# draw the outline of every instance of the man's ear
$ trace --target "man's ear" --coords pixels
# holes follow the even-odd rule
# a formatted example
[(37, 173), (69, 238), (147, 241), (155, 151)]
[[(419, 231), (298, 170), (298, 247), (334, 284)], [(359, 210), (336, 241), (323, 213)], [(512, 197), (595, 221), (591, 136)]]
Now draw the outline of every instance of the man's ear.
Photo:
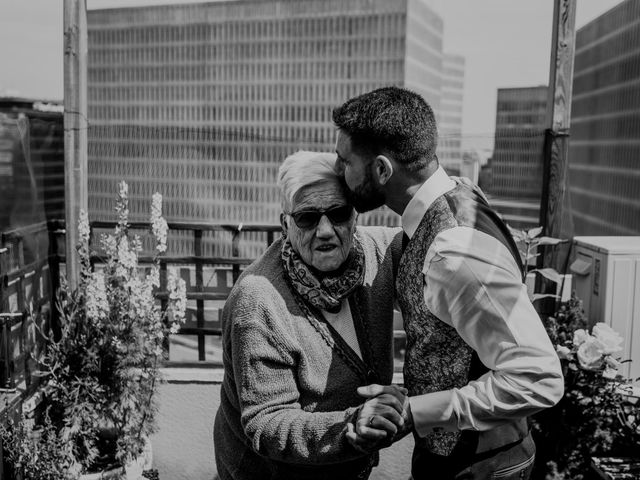
[(392, 176), (394, 172), (394, 168), (392, 162), (387, 156), (383, 155), (378, 155), (374, 161), (374, 167), (378, 181), (380, 185), (385, 185), (389, 181)]
[(283, 234), (283, 236), (287, 236), (288, 234), (288, 226), (286, 217), (285, 213), (281, 213), (280, 216), (280, 223), (282, 228)]

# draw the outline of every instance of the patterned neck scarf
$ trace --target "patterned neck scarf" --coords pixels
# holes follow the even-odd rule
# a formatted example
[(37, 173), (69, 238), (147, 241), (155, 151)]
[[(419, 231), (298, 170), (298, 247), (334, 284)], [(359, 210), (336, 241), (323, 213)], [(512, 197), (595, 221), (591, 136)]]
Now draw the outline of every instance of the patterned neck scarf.
[(353, 245), (347, 259), (338, 272), (327, 275), (320, 275), (312, 270), (294, 250), (288, 238), (284, 240), (282, 244), (281, 257), (283, 266), (290, 283), (297, 293), (307, 302), (316, 308), (334, 313), (339, 313), (343, 299), (349, 297), (355, 289), (363, 284), (365, 267), (364, 260), (364, 251), (357, 237), (354, 236)]

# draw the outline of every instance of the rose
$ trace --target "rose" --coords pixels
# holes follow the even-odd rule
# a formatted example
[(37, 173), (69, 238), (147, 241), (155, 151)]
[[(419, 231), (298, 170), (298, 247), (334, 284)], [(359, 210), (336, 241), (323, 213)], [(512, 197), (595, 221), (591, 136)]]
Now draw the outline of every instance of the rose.
[(574, 331), (573, 342), (574, 346), (579, 346), (587, 340), (590, 336), (584, 329), (578, 329)]
[(571, 350), (565, 346), (559, 345), (556, 347), (556, 351), (560, 360), (568, 360), (572, 358)]
[(577, 352), (577, 357), (581, 367), (587, 369), (595, 370), (602, 366), (603, 359), (603, 355), (602, 353), (604, 346), (601, 341), (594, 337), (589, 336), (579, 345)]
[(593, 327), (592, 332), (593, 336), (599, 340), (603, 344), (602, 352), (605, 356), (613, 353), (620, 352), (622, 349), (623, 338), (618, 333), (605, 323), (599, 322)]

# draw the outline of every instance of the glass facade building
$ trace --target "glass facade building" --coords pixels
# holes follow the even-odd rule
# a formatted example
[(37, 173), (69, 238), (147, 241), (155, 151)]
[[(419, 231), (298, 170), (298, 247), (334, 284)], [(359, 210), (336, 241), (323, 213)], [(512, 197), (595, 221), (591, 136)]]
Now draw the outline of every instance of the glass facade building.
[[(440, 113), (443, 86), (442, 19), (427, 6), (427, 0), (264, 0), (239, 0), (209, 3), (95, 10), (88, 11), (89, 47), (88, 87), (90, 212), (96, 218), (110, 218), (117, 181), (129, 180), (134, 220), (146, 217), (148, 198), (156, 189), (165, 195), (167, 219), (183, 221), (278, 223), (280, 207), (275, 184), (278, 166), (285, 157), (299, 149), (334, 151), (335, 129), (331, 120), (331, 109), (353, 96), (386, 85), (404, 86), (420, 93)], [(363, 217), (363, 222), (397, 223), (397, 217), (384, 209)]]
[(488, 194), (495, 199), (494, 205), (512, 227), (527, 228), (539, 224), (539, 211), (543, 177), (543, 152), (548, 90), (546, 86), (533, 87), (498, 89), (494, 151), (490, 160), (491, 172), (491, 180)]
[(626, 0), (577, 31), (572, 104), (569, 167), (569, 188), (574, 235), (640, 235), (640, 3), (635, 0)]
[(462, 126), (464, 79), (465, 58), (459, 55), (445, 54), (443, 58), (443, 79), (441, 105), (439, 120), (439, 137), (438, 158), (445, 169), (451, 174), (460, 175), (463, 169), (462, 164)]

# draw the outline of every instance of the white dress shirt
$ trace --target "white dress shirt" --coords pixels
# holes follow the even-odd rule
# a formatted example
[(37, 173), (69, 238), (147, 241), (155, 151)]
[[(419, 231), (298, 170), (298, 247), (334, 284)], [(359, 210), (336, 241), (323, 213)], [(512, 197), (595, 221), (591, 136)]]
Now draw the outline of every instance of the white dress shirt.
[[(423, 268), (425, 284), (424, 296), (427, 307), (439, 319), (454, 328), (465, 342), (476, 351), (481, 361), (490, 371), (461, 388), (425, 394), (409, 398), (416, 432), (421, 436), (428, 434), (433, 428), (487, 430), (507, 421), (529, 415), (556, 403), (563, 395), (563, 380), (559, 359), (538, 315), (528, 297), (519, 268), (511, 253), (500, 241), (489, 235), (469, 227), (460, 226), (446, 230), (436, 236), (426, 255)], [(411, 239), (429, 206), (441, 195), (453, 189), (456, 185), (440, 167), (418, 190), (403, 212), (402, 227)]]

